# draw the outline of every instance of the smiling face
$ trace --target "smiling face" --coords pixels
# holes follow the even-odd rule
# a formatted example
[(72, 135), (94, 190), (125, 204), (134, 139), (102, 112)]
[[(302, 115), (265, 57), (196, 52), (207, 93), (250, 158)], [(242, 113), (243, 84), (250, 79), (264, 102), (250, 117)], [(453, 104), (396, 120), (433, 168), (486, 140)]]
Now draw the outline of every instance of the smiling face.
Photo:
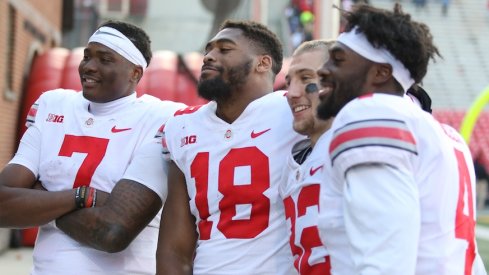
[(241, 29), (232, 28), (228, 28), (221, 31), (206, 45), (204, 57), (204, 63), (202, 67), (201, 74), (198, 85), (198, 89), (199, 95), (208, 100), (225, 100), (231, 97), (233, 91), (246, 83), (252, 69), (253, 63), (253, 55), (249, 41), (243, 36)]
[(336, 116), (341, 109), (350, 101), (359, 96), (365, 93), (371, 92), (371, 86), (368, 80), (368, 75), (373, 63), (358, 54), (339, 42), (336, 42), (329, 50), (329, 59), (321, 68), (318, 72), (321, 89), (319, 95), (321, 102), (318, 107), (318, 114), (321, 119), (327, 119)]
[(84, 56), (78, 68), (82, 86), (83, 94), (87, 100), (98, 103), (103, 103), (112, 101), (128, 95), (134, 92), (137, 82), (140, 76), (135, 74), (142, 74), (142, 69), (136, 66), (111, 49), (99, 43), (92, 42), (87, 45), (84, 51)]
[(319, 105), (319, 99), (318, 92), (306, 93), (306, 86), (311, 83), (318, 84), (318, 76), (316, 71), (327, 59), (328, 53), (321, 48), (300, 53), (293, 57), (286, 77), (288, 87), (287, 98), (288, 102), (293, 114), (293, 127), (295, 131), (301, 134), (311, 136), (318, 132), (322, 133), (324, 129), (324, 121), (320, 121), (316, 115), (317, 106)]

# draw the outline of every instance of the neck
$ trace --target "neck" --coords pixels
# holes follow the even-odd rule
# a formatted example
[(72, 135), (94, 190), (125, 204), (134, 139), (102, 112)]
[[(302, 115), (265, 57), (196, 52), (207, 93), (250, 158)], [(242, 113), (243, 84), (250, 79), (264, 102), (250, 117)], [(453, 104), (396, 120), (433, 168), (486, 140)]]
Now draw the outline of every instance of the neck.
[(221, 119), (229, 123), (234, 122), (243, 112), (251, 102), (268, 94), (273, 91), (273, 87), (272, 86), (268, 87), (259, 89), (255, 88), (248, 88), (244, 87), (238, 90), (234, 91), (231, 97), (225, 101), (218, 101), (217, 104), (216, 115)]
[(96, 116), (106, 115), (112, 113), (116, 112), (121, 109), (125, 108), (127, 105), (133, 103), (136, 98), (137, 97), (135, 92), (129, 95), (109, 102), (103, 103), (99, 103), (91, 102), (89, 101), (88, 111), (92, 114)]
[(322, 135), (324, 133), (331, 128), (332, 122), (333, 122), (333, 118), (329, 118), (331, 119), (323, 120), (316, 120), (317, 126), (314, 132), (309, 135), (309, 137), (311, 141), (311, 147), (314, 147), (316, 143)]

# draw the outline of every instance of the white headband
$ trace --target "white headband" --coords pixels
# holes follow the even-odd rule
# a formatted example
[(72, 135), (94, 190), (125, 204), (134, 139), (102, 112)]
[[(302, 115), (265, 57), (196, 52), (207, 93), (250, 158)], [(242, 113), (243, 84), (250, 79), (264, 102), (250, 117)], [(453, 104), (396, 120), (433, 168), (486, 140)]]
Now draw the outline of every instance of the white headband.
[(377, 63), (387, 63), (391, 65), (393, 70), (393, 76), (400, 84), (403, 88), (405, 93), (414, 84), (414, 80), (411, 77), (409, 70), (386, 49), (384, 48), (375, 48), (368, 40), (365, 35), (361, 32), (357, 31), (357, 26), (349, 32), (344, 32), (340, 34), (337, 40), (351, 49), (360, 55), (367, 59)]
[(142, 54), (134, 44), (123, 34), (117, 30), (113, 28), (109, 27), (101, 27), (90, 37), (88, 42), (95, 42), (100, 43), (104, 45), (113, 50), (125, 58), (132, 63), (140, 66), (145, 70), (147, 66), (147, 62)]

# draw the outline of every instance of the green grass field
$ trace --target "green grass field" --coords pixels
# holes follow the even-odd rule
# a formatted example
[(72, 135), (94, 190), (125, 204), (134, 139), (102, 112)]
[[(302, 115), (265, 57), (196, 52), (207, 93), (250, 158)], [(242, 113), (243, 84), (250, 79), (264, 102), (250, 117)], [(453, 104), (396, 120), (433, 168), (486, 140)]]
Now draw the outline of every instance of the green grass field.
[(484, 262), (486, 269), (487, 270), (488, 270), (489, 264), (489, 240), (477, 239), (478, 250)]
[[(487, 270), (489, 270), (489, 240), (485, 239), (478, 238), (477, 240), (478, 250), (481, 257), (484, 262), (486, 269)], [(479, 226), (483, 226), (489, 228), (489, 215), (485, 214), (483, 214), (478, 216), (477, 223)]]

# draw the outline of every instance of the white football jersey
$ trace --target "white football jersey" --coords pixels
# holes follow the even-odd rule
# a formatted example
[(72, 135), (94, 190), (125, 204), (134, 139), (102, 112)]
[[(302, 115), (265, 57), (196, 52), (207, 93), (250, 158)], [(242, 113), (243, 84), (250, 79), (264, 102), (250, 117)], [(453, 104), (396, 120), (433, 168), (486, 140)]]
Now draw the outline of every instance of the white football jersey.
[[(136, 98), (136, 93), (122, 99), (125, 103), (104, 111), (102, 115), (93, 115), (89, 111), (89, 103), (80, 92), (59, 89), (43, 93), (30, 110), (27, 122), (29, 130), (39, 133), (40, 145), (36, 157), (31, 150), (27, 152), (21, 148), (11, 162), (23, 165), (30, 169), (39, 179), (47, 190), (52, 191), (71, 189), (85, 184), (109, 193), (121, 178), (134, 178), (125, 172), (138, 151), (146, 144), (152, 142), (159, 127), (177, 110), (186, 105), (165, 101), (146, 95)], [(34, 250), (34, 263), (33, 274), (154, 274), (156, 269), (155, 254), (157, 243), (160, 215), (159, 213), (124, 251), (112, 254), (93, 249), (77, 242), (50, 224), (40, 227)], [(166, 174), (157, 172), (157, 178), (140, 177), (146, 179), (140, 182), (154, 191), (165, 201), (166, 197)]]
[(292, 116), (283, 92), (273, 92), (250, 103), (237, 120), (230, 124), (216, 116), (216, 102), (211, 102), (203, 106), (190, 108), (169, 120), (164, 129), (166, 142), (171, 158), (185, 175), (189, 197), (190, 209), (196, 220), (196, 226), (199, 234), (194, 263), (194, 274), (294, 274), (292, 255), (287, 243), (287, 229), (285, 225), (283, 204), (278, 193), (278, 187), (285, 162), (293, 144), (304, 138), (292, 130)]
[[(439, 123), (429, 114), (398, 96), (376, 93), (355, 99), (346, 105), (336, 117), (332, 127), (333, 136), (329, 146), (329, 155), (333, 177), (333, 184), (326, 184), (322, 187), (320, 217), (319, 223), (321, 238), (330, 251), (333, 274), (358, 274), (360, 270), (366, 271), (373, 267), (377, 267), (376, 271), (383, 270), (390, 274), (487, 274), (478, 253), (475, 238), (475, 178), (471, 155), (467, 145), (455, 130)], [(342, 272), (333, 272), (338, 265)], [(348, 258), (340, 262), (335, 260), (341, 258)], [(384, 174), (372, 174), (369, 170)]]
[[(320, 189), (320, 184), (324, 179), (325, 156), (327, 155), (327, 147), (315, 147), (303, 163), (299, 164), (294, 157), (295, 153), (289, 154), (287, 163), (284, 173), (285, 178), (281, 183), (279, 190), (285, 206), (285, 212), (289, 230), (289, 244), (294, 257), (294, 267), (298, 270), (300, 274), (330, 274), (330, 263), (329, 254), (326, 248), (321, 242), (317, 226), (318, 220)], [(318, 143), (324, 139), (328, 140), (330, 135), (328, 131), (319, 138)], [(294, 148), (302, 146), (305, 142), (301, 140)], [(306, 141), (310, 144), (310, 140)]]

